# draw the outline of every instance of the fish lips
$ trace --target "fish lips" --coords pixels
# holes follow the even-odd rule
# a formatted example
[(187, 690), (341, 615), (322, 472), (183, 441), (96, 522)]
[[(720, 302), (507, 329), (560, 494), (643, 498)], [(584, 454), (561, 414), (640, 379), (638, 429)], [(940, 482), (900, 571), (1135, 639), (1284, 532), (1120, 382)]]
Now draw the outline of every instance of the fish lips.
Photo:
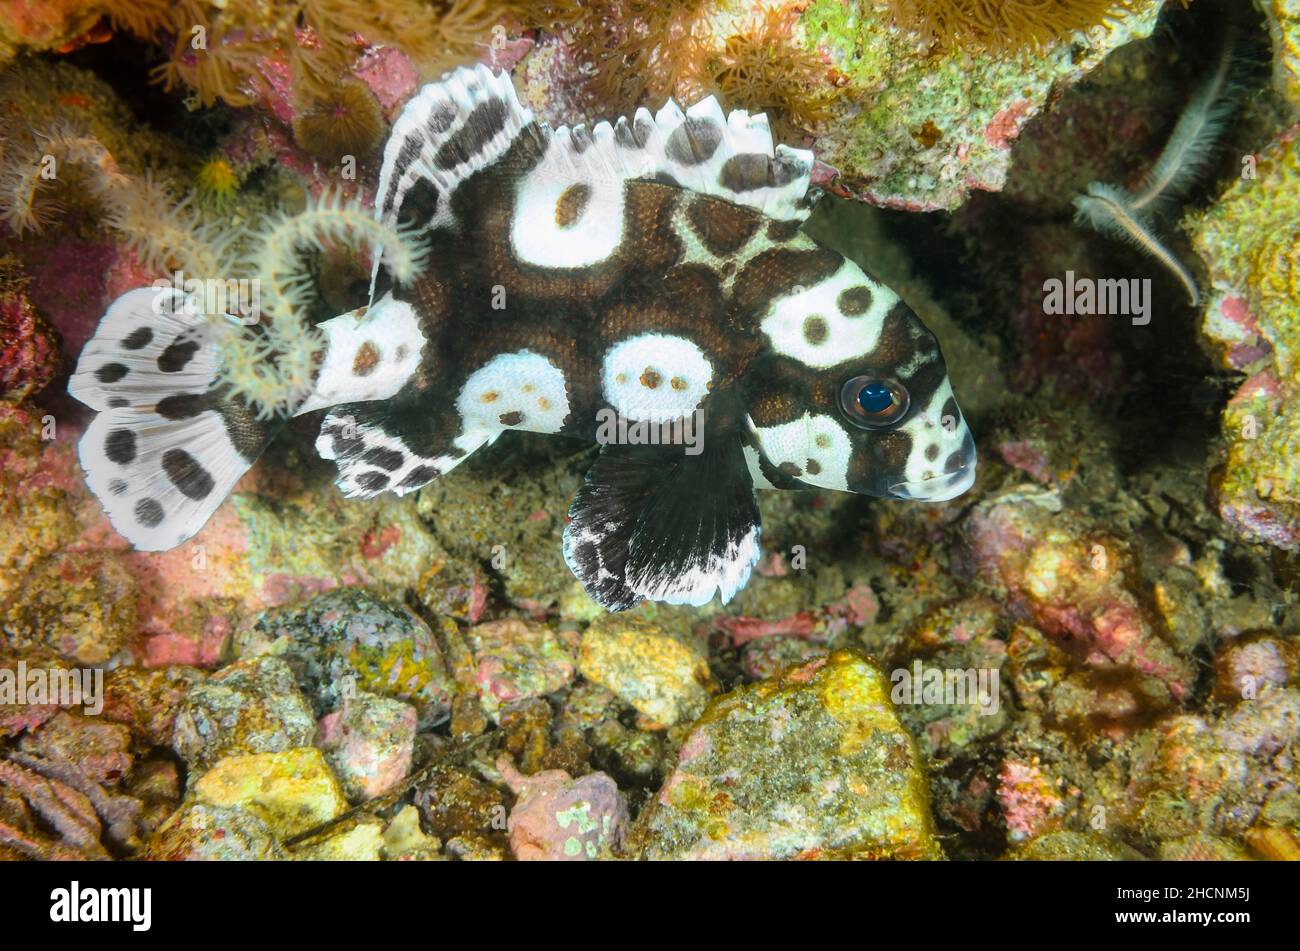
[(928, 479), (910, 482), (900, 482), (889, 487), (889, 496), (893, 498), (916, 501), (940, 502), (950, 500), (961, 495), (971, 488), (976, 478), (976, 461), (972, 458), (969, 462), (954, 471)]

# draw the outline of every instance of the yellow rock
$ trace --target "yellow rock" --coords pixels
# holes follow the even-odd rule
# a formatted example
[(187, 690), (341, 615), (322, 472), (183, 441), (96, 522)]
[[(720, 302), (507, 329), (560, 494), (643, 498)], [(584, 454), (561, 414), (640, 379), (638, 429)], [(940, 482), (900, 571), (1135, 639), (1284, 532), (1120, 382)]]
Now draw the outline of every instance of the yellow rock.
[(231, 756), (221, 760), (194, 782), (193, 791), (199, 800), (218, 806), (243, 806), (261, 817), (278, 837), (283, 838), (297, 834), (336, 817), (349, 807), (337, 779), (330, 770), (322, 753), (314, 747), (301, 747), (280, 752)]
[(1263, 0), (1262, 6), (1269, 21), (1269, 29), (1274, 45), (1274, 76), (1276, 88), (1293, 104), (1300, 104), (1300, 0)]
[(351, 826), (295, 850), (294, 857), (300, 860), (317, 861), (379, 861), (384, 844), (383, 824), (378, 819), (369, 818), (357, 822)]
[(892, 704), (890, 679), (873, 661), (856, 651), (838, 650), (800, 667), (787, 669), (775, 678), (740, 687), (712, 701), (683, 741), (674, 772), (639, 817), (629, 839), (629, 854), (653, 860), (862, 859), (941, 859), (945, 856), (933, 832), (927, 779), (914, 740), (900, 722)]
[(415, 806), (407, 805), (395, 816), (383, 833), (383, 858), (394, 861), (437, 860), (443, 857), (438, 853), (442, 845), (437, 838), (426, 835), (421, 828), (418, 811)]
[(642, 714), (648, 728), (665, 728), (698, 715), (708, 701), (714, 686), (704, 655), (693, 645), (668, 633), (654, 623), (606, 615), (591, 624), (582, 636), (578, 670), (589, 680), (606, 687)]

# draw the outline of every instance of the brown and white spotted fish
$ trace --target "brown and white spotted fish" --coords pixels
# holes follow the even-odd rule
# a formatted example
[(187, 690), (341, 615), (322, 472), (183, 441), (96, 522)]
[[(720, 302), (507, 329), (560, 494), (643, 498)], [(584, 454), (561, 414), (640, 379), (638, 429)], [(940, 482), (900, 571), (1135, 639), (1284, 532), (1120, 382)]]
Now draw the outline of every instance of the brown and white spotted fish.
[[(945, 500), (963, 493), (974, 480), (976, 456), (935, 338), (893, 291), (798, 230), (810, 210), (811, 153), (773, 144), (765, 116), (723, 112), (714, 98), (586, 127), (551, 129), (518, 103), (508, 76), (465, 68), (424, 89), (403, 109), (386, 149), (376, 201), (379, 220), (419, 227), (430, 243), (426, 266), (414, 282), (394, 285), (380, 274), (380, 293), (369, 306), (324, 322), (328, 346), (301, 414), (326, 409), (316, 448), (339, 466), (338, 485), (350, 499), (415, 492), (509, 430), (554, 434), (604, 443), (570, 509), (564, 539), (565, 560), (591, 596), (613, 611), (647, 600), (700, 605), (743, 588), (759, 555), (760, 517), (754, 490), (821, 488), (903, 499)], [(214, 382), (219, 355), (174, 299), (143, 288), (116, 300), (81, 358), (70, 391), (99, 412), (81, 442), (81, 461), (114, 526), (140, 550), (172, 549), (199, 530), (282, 424), (262, 422)], [(700, 418), (705, 422), (696, 446), (614, 444), (599, 437), (612, 413), (631, 427)]]

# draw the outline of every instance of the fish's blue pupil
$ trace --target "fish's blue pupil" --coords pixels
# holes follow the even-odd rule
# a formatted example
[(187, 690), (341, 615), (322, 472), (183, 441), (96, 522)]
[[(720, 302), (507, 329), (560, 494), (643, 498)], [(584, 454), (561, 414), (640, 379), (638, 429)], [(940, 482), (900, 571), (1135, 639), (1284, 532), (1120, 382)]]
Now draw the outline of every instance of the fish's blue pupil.
[(882, 382), (872, 382), (867, 384), (859, 391), (858, 402), (866, 412), (876, 414), (886, 411), (894, 404), (894, 395), (891, 389)]

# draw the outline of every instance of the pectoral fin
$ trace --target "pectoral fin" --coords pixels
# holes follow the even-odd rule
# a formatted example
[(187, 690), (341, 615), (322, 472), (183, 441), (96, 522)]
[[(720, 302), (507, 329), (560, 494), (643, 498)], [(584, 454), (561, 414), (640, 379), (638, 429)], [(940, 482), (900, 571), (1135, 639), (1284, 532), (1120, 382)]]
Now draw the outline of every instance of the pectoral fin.
[(565, 560), (591, 597), (612, 611), (624, 610), (643, 600), (702, 606), (719, 594), (725, 605), (746, 582), (759, 557), (760, 516), (739, 438), (729, 434), (704, 439), (701, 453), (687, 456), (683, 446), (604, 446), (571, 507), (564, 537)]

